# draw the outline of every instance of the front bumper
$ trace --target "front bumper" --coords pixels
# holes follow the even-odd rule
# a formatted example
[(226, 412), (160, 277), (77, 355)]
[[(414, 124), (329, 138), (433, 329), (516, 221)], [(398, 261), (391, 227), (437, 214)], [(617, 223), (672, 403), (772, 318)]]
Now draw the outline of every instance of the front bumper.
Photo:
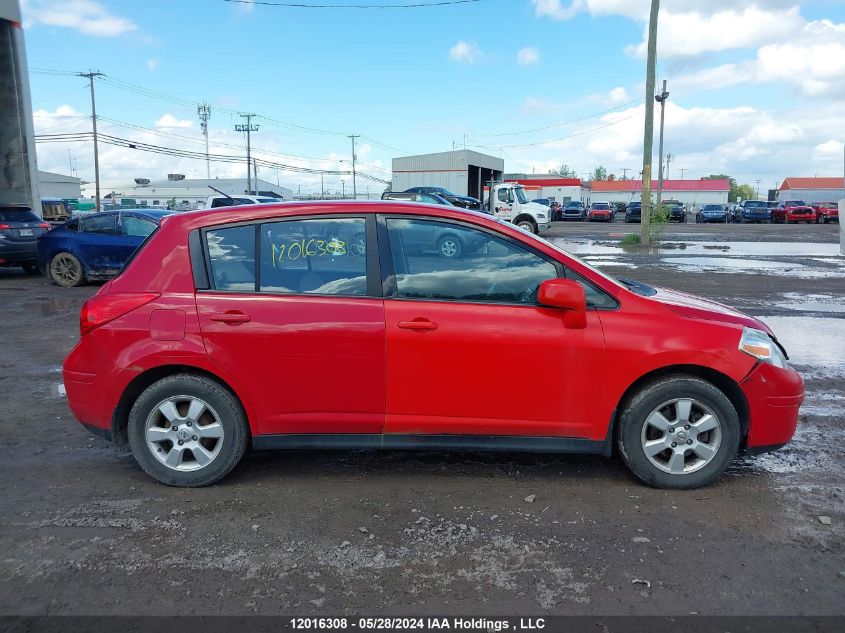
[(538, 222), (538, 232), (543, 232), (547, 230), (548, 230), (551, 225), (552, 224), (548, 221), (542, 223)]
[(795, 433), (799, 414), (799, 409), (804, 399), (804, 383), (802, 377), (793, 369), (780, 369), (765, 363), (759, 363), (740, 384), (749, 406), (749, 426), (746, 445), (749, 451), (754, 452), (780, 447), (788, 442)]

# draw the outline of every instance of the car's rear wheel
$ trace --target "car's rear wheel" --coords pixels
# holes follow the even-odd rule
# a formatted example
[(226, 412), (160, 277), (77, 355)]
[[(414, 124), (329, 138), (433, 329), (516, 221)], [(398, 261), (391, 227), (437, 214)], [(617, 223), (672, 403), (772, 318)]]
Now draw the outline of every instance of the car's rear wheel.
[(128, 438), (134, 457), (144, 471), (159, 482), (172, 486), (197, 487), (214, 483), (230, 472), (240, 460), (246, 450), (248, 438), (248, 425), (240, 404), (229, 390), (210, 378), (188, 374), (177, 374), (159, 380), (143, 391), (131, 408), (128, 424)]
[(688, 489), (707, 485), (720, 476), (736, 456), (740, 441), (740, 425), (736, 410), (725, 394), (711, 383), (692, 376), (677, 375), (661, 379), (644, 387), (632, 397), (623, 410), (617, 432), (617, 445), (624, 462), (635, 475), (649, 485), (664, 488)]
[(49, 275), (52, 280), (59, 285), (65, 287), (72, 287), (82, 285), (85, 281), (85, 276), (81, 262), (71, 253), (64, 252), (60, 252), (51, 259), (49, 267)]
[(38, 274), (39, 270), (36, 264), (23, 264), (21, 267), (26, 274), (33, 275)]

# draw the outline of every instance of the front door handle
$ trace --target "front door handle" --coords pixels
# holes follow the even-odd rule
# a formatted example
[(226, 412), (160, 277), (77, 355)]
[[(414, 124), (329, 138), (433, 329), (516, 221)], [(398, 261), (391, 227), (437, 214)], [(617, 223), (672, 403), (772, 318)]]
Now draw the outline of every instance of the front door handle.
[(235, 325), (248, 322), (251, 320), (250, 316), (238, 311), (226, 311), (228, 312), (215, 314), (210, 317), (212, 321), (226, 323), (226, 324)]
[(438, 324), (424, 317), (419, 317), (410, 321), (400, 321), (397, 326), (402, 329), (407, 329), (417, 331), (432, 331), (438, 329)]

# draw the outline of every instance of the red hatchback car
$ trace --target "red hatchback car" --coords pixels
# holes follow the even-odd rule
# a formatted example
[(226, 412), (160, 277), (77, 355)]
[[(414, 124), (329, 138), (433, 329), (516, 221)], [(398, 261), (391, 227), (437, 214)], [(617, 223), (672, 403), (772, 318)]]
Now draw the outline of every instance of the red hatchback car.
[[(515, 451), (617, 454), (640, 479), (657, 487), (690, 488), (713, 482), (741, 450), (756, 452), (777, 448), (792, 438), (803, 396), (803, 379), (788, 365), (785, 353), (766, 324), (725, 306), (686, 294), (615, 280), (542, 239), (485, 214), (439, 206), (383, 202), (333, 202), (251, 206), (169, 216), (124, 270), (86, 302), (81, 313), (81, 338), (64, 363), (63, 373), (69, 404), (75, 416), (94, 434), (130, 446), (139, 465), (155, 479), (168, 485), (197, 486), (213, 483), (233, 469), (249, 446), (255, 449), (362, 448)], [(447, 238), (456, 243), (457, 256), (445, 257), (433, 245)], [(540, 377), (563, 374), (568, 379), (551, 387)]]

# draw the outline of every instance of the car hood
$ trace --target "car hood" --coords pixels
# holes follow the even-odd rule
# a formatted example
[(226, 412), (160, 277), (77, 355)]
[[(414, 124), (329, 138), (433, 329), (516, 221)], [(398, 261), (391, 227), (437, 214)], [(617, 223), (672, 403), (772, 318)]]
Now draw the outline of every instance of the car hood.
[(745, 326), (761, 330), (773, 335), (769, 327), (762, 321), (723, 304), (699, 296), (663, 288), (655, 288), (656, 294), (646, 298), (663, 304), (681, 316), (687, 318), (715, 321)]
[(547, 216), (550, 210), (547, 206), (532, 202), (530, 202), (526, 204), (520, 204), (518, 208), (522, 211), (527, 211), (533, 214), (542, 213)]
[(475, 198), (467, 196), (455, 195), (454, 194), (449, 196), (443, 196), (451, 199), (460, 200), (469, 203), (478, 204), (479, 200)]

